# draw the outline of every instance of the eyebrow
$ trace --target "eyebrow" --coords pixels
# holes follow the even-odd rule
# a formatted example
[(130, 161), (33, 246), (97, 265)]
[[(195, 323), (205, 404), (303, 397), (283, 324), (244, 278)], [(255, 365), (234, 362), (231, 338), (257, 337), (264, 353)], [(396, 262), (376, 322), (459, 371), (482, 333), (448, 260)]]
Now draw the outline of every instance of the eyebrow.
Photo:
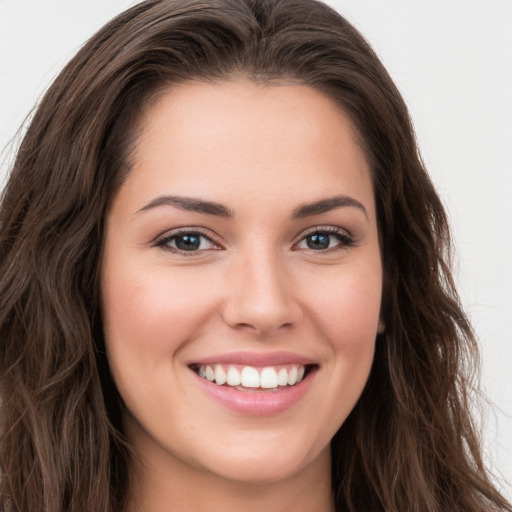
[(362, 211), (368, 220), (368, 213), (364, 205), (352, 197), (343, 195), (333, 197), (324, 199), (312, 203), (304, 204), (295, 209), (292, 215), (292, 218), (299, 219), (320, 214), (341, 207), (354, 207)]
[(179, 196), (166, 196), (160, 196), (150, 201), (147, 205), (140, 209), (137, 213), (159, 207), (164, 206), (172, 206), (183, 210), (196, 212), (211, 215), (232, 218), (235, 212), (218, 203), (194, 198)]
[[(172, 206), (184, 210), (227, 218), (234, 218), (234, 211), (219, 203), (195, 198), (180, 196), (173, 196), (164, 195), (155, 198), (137, 212), (137, 213), (149, 210), (163, 206)], [(294, 210), (292, 214), (292, 219), (300, 219), (324, 213), (340, 207), (353, 207), (357, 208), (363, 212), (366, 218), (368, 218), (368, 214), (364, 205), (352, 197), (343, 195), (332, 197), (301, 205)]]

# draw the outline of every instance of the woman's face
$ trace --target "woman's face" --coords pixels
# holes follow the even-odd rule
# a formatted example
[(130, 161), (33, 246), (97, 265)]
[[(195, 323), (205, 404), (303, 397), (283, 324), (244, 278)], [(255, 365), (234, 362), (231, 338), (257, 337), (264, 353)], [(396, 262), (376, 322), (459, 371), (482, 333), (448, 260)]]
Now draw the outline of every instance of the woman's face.
[(102, 267), (102, 291), (105, 338), (111, 371), (125, 405), (125, 434), (148, 466), (161, 472), (181, 471), (247, 482), (273, 482), (309, 471), (329, 468), (329, 442), (353, 408), (363, 390), (371, 368), (381, 305), (382, 275), (374, 198), (368, 163), (355, 138), (349, 118), (327, 97), (303, 85), (260, 86), (248, 82), (225, 82), (214, 84), (186, 84), (170, 90), (143, 116), (130, 174), (113, 199), (106, 220), (106, 235)]

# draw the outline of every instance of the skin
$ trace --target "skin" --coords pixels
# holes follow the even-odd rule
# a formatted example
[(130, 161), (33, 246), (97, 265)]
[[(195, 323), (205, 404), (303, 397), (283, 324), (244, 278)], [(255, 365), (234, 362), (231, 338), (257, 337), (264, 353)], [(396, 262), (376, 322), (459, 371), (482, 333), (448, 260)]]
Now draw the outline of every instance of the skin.
[[(382, 273), (375, 206), (369, 167), (348, 117), (329, 99), (309, 87), (298, 85), (263, 86), (244, 81), (227, 81), (214, 84), (192, 83), (173, 88), (144, 114), (132, 160), (132, 171), (112, 200), (107, 216), (102, 275), (104, 327), (109, 361), (113, 377), (126, 406), (124, 421), (126, 434), (138, 456), (131, 466), (130, 510), (150, 511), (334, 511), (330, 485), (330, 441), (357, 402), (370, 372), (380, 320)], [(290, 352), (315, 360), (316, 367), (303, 398), (280, 414), (258, 416), (233, 411), (207, 394), (189, 365), (200, 358), (239, 351), (255, 353)], [(227, 217), (187, 210), (173, 205), (146, 206), (165, 194), (221, 203), (233, 216)], [(178, 252), (175, 238), (160, 246), (157, 241), (177, 228), (199, 228), (211, 241), (202, 238), (199, 250)], [(344, 205), (296, 219), (293, 214), (299, 206), (336, 196), (348, 196), (363, 206)], [(307, 235), (325, 229), (340, 231), (342, 237), (327, 233), (328, 248), (309, 248)]]

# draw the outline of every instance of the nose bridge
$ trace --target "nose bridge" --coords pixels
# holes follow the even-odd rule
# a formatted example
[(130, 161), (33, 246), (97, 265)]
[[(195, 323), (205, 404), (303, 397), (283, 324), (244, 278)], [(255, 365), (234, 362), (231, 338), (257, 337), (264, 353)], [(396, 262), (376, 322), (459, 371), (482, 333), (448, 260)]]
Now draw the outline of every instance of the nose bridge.
[(280, 328), (293, 325), (298, 321), (300, 314), (300, 308), (295, 299), (293, 281), (288, 274), (283, 260), (277, 252), (271, 248), (264, 249), (260, 246), (256, 249), (241, 250), (230, 266), (228, 280), (228, 294), (225, 315), (226, 322), (232, 326), (243, 326), (254, 330), (261, 334), (270, 332)]

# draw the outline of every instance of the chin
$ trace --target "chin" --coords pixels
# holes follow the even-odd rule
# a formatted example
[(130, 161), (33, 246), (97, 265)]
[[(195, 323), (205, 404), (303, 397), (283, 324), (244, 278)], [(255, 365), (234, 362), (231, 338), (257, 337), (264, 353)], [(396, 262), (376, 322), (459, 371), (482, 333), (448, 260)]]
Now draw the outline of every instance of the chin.
[(330, 468), (330, 445), (319, 452), (315, 450), (304, 451), (304, 443), (297, 442), (296, 446), (290, 440), (274, 445), (265, 441), (257, 445), (248, 445), (240, 450), (229, 449), (229, 455), (224, 457), (214, 456), (210, 465), (210, 471), (227, 480), (238, 482), (244, 484), (262, 485), (282, 482), (301, 473), (311, 469), (316, 472), (322, 468)]

